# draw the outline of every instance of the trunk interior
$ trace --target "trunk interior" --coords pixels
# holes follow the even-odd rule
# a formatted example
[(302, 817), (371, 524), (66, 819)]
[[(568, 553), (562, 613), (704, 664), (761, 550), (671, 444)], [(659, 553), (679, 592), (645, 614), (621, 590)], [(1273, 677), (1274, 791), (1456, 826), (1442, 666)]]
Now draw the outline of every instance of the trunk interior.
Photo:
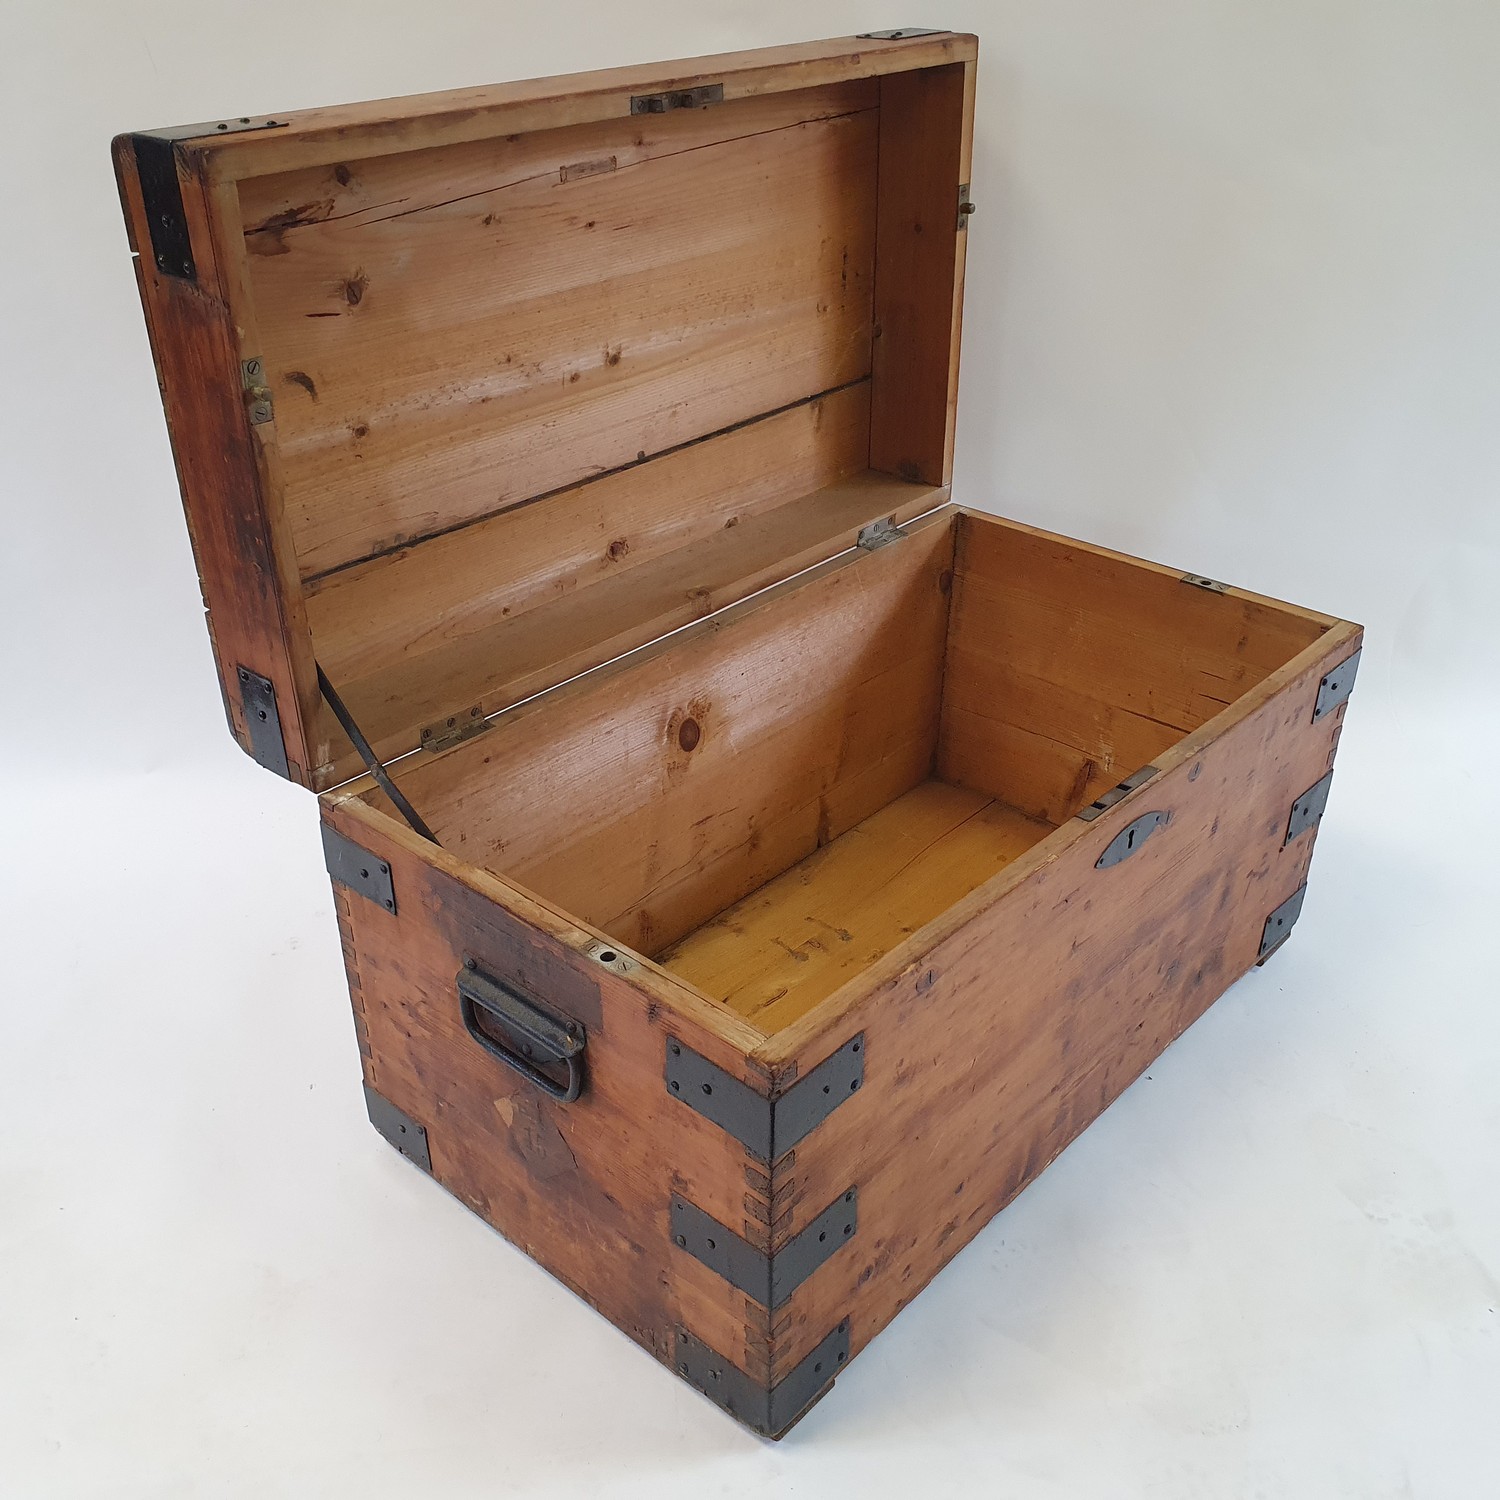
[[(488, 733), (437, 756), (402, 763), (401, 786), (450, 852), (513, 881), (671, 972), (770, 1035), (794, 1021), (1296, 655), (1333, 623), (1329, 618), (1239, 593), (1194, 586), (1172, 571), (986, 516), (947, 508), (914, 524), (899, 542), (849, 553), (499, 716)], [(373, 787), (360, 795), (390, 810)]]

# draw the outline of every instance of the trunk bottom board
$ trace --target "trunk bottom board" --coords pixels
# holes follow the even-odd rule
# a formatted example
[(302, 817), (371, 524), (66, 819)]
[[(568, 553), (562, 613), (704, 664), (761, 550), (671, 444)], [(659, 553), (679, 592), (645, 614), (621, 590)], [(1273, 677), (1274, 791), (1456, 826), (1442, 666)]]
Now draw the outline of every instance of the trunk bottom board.
[(658, 962), (769, 1033), (782, 1029), (1053, 831), (1053, 826), (978, 792), (929, 778), (658, 955)]

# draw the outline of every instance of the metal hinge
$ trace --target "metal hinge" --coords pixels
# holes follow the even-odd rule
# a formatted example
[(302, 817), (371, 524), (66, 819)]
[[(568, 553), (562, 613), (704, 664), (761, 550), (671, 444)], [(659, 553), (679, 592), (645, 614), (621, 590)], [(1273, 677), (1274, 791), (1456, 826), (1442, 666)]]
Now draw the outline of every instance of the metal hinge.
[(857, 535), (856, 544), (859, 548), (870, 551), (902, 540), (905, 535), (896, 524), (893, 516), (872, 521), (861, 528)]
[(459, 713), (423, 727), (419, 733), (420, 748), (434, 754), (481, 734), (492, 726), (485, 717), (481, 705), (476, 704)]
[(266, 384), (263, 361), (256, 356), (241, 361), (242, 386), (251, 423), (257, 425), (270, 422), (274, 417), (272, 392)]
[(801, 1284), (855, 1234), (857, 1227), (857, 1190), (851, 1186), (803, 1230), (774, 1254), (763, 1251), (676, 1193), (671, 1199), (671, 1226), (674, 1243), (763, 1306), (773, 1310), (784, 1304)]
[(696, 108), (723, 102), (724, 86), (721, 82), (678, 90), (671, 90), (649, 95), (631, 96), (630, 113), (634, 115), (664, 113), (675, 110)]
[(680, 1375), (723, 1410), (760, 1435), (774, 1438), (783, 1435), (832, 1385), (837, 1374), (850, 1357), (850, 1322), (846, 1318), (779, 1382), (769, 1390), (680, 1326), (675, 1329), (674, 1365)]
[(933, 28), (907, 27), (856, 34), (857, 39), (899, 40), (936, 35), (947, 34), (946, 29)]
[(976, 206), (970, 199), (970, 183), (963, 183), (958, 188), (957, 229), (961, 232), (967, 229), (969, 219), (976, 210)]
[(1313, 717), (1314, 723), (1347, 700), (1352, 692), (1362, 652), (1357, 651), (1333, 669), (1320, 680)]
[(773, 1162), (799, 1142), (862, 1086), (864, 1075), (864, 1036), (860, 1033), (775, 1100), (764, 1096), (676, 1039), (667, 1039), (665, 1081), (668, 1092), (737, 1138), (760, 1162)]
[(175, 143), (204, 138), (286, 127), (287, 121), (269, 117), (236, 117), (230, 119), (210, 121), (178, 126), (160, 128), (138, 133), (135, 138)]

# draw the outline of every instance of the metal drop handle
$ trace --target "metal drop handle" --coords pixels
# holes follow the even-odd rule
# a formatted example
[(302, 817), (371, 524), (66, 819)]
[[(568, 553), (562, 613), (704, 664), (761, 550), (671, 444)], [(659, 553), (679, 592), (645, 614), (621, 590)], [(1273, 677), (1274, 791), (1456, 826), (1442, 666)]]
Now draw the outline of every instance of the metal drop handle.
[[(482, 1048), (554, 1098), (568, 1103), (579, 1098), (584, 1079), (583, 1060), (586, 1038), (582, 1024), (553, 1015), (532, 998), (478, 970), (468, 958), (456, 977), (461, 1016), (468, 1034)], [(560, 1067), (565, 1070), (565, 1078), (552, 1077), (545, 1069)], [(505, 1039), (479, 1023), (482, 1015)]]

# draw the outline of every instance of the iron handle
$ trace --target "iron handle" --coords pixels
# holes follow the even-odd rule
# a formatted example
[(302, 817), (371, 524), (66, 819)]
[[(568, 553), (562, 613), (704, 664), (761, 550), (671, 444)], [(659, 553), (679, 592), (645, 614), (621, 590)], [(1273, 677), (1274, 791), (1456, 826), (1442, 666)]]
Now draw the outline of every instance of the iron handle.
[[(583, 1084), (583, 1054), (587, 1039), (581, 1024), (554, 1016), (528, 996), (478, 970), (468, 958), (456, 977), (461, 1016), (468, 1034), (478, 1045), (554, 1098), (568, 1103), (578, 1098)], [(510, 1045), (480, 1025), (481, 1014), (507, 1035)], [(565, 1068), (565, 1079), (555, 1078), (543, 1069), (558, 1066)]]

